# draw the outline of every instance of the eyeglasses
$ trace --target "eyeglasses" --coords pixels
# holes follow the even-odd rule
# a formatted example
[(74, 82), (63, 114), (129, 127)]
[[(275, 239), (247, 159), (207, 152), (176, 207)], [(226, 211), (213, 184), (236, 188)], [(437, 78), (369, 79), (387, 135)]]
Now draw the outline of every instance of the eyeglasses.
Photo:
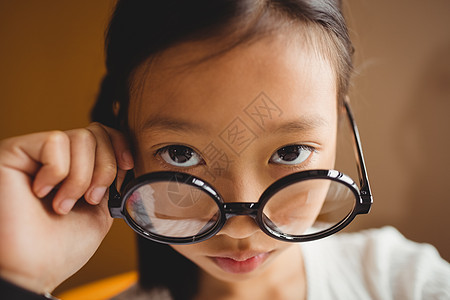
[(367, 214), (370, 210), (373, 201), (367, 175), (358, 131), (348, 103), (344, 104), (353, 133), (355, 153), (358, 168), (359, 186), (348, 176), (336, 170), (311, 170), (294, 173), (277, 180), (264, 191), (257, 202), (226, 202), (213, 186), (200, 178), (181, 172), (155, 172), (142, 175), (123, 184), (122, 193), (118, 193), (115, 182), (110, 187), (108, 207), (112, 218), (122, 218), (136, 232), (146, 238), (157, 242), (169, 244), (190, 244), (206, 240), (220, 231), (228, 219), (235, 216), (246, 215), (254, 219), (264, 233), (276, 239), (291, 242), (301, 242), (314, 240), (326, 237), (343, 229), (359, 214)]

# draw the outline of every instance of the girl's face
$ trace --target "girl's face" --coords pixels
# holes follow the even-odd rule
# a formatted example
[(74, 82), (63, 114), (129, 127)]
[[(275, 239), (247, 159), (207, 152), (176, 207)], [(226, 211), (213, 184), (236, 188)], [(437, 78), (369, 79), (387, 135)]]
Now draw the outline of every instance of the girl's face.
[[(167, 170), (187, 172), (208, 181), (221, 195), (225, 202), (256, 202), (264, 190), (276, 180), (291, 173), (311, 169), (328, 169), (334, 166), (337, 123), (336, 81), (331, 65), (314, 50), (289, 36), (277, 35), (261, 39), (253, 43), (239, 46), (225, 53), (203, 61), (198, 61), (217, 49), (212, 44), (189, 42), (169, 49), (135, 71), (129, 110), (130, 129), (136, 140), (136, 174)], [(250, 216), (231, 217), (217, 235), (205, 241), (196, 244), (172, 247), (217, 279), (233, 282), (271, 270), (293, 244), (279, 241), (264, 234)]]

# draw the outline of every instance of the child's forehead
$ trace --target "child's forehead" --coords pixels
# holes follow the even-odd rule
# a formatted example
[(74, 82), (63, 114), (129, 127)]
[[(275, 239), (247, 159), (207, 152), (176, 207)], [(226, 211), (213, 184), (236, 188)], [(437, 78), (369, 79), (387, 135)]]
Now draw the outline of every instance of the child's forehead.
[(179, 43), (153, 55), (137, 67), (131, 79), (132, 85), (138, 85), (144, 80), (160, 80), (169, 84), (176, 77), (196, 78), (191, 73), (208, 73), (207, 77), (212, 73), (219, 76), (228, 66), (228, 70), (237, 69), (237, 71), (248, 70), (255, 70), (247, 66), (258, 67), (264, 71), (270, 68), (273, 74), (273, 66), (290, 67), (294, 61), (298, 64), (303, 64), (302, 68), (306, 69), (310, 64), (315, 68), (333, 68), (332, 64), (320, 48), (317, 41), (318, 37), (313, 38), (301, 32), (283, 31), (277, 31), (270, 34), (238, 43), (232, 43), (225, 37), (223, 42), (219, 39), (192, 41)]
[(336, 94), (336, 80), (330, 63), (314, 53), (301, 43), (296, 43), (279, 37), (262, 39), (250, 44), (242, 45), (215, 57), (198, 62), (212, 51), (210, 44), (188, 43), (173, 48), (138, 68), (133, 77), (134, 91), (131, 96), (130, 105), (130, 117), (138, 117), (143, 110), (150, 114), (170, 113), (181, 108), (197, 114), (222, 115), (230, 114), (235, 115), (249, 107), (262, 92), (268, 99), (260, 101), (270, 102), (281, 110), (289, 110), (301, 102), (305, 111), (312, 102), (319, 102)]

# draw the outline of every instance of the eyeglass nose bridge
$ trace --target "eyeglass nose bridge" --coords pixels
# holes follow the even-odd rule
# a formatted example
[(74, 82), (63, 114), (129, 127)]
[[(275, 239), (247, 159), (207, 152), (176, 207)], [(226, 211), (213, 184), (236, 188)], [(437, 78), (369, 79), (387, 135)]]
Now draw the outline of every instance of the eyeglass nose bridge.
[(234, 202), (232, 203), (224, 203), (223, 206), (226, 218), (227, 219), (228, 219), (235, 216), (247, 215), (256, 220), (257, 215), (259, 207), (259, 203), (238, 202)]

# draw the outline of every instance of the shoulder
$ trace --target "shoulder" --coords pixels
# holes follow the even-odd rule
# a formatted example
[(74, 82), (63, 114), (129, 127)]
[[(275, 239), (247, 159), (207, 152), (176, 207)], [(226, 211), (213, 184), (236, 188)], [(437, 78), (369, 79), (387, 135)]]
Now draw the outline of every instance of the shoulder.
[(323, 240), (302, 245), (306, 268), (313, 290), (316, 276), (322, 276), (334, 282), (328, 285), (331, 291), (339, 287), (339, 291), (345, 291), (362, 299), (378, 298), (383, 299), (450, 299), (450, 265), (440, 257), (436, 249), (430, 245), (416, 243), (404, 238), (394, 227), (383, 227), (385, 228), (367, 230), (357, 233), (344, 233)]

